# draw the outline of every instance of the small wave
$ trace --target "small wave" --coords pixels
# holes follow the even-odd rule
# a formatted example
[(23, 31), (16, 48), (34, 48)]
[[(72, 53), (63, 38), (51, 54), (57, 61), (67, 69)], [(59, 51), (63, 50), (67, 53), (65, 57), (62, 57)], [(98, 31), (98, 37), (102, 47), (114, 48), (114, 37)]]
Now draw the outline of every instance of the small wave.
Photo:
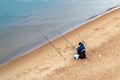
[(50, 0), (18, 0), (18, 1), (27, 3), (36, 2), (48, 2)]
[(19, 0), (17, 1), (29, 3), (31, 2), (35, 2), (37, 0)]

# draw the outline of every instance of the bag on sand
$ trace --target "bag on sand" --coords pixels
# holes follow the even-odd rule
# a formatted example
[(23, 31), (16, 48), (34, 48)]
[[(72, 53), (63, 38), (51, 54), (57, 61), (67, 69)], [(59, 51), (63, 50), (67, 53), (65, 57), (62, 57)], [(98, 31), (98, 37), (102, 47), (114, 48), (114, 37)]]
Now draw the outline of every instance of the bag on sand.
[(75, 54), (74, 57), (74, 59), (79, 59), (79, 54)]
[(86, 58), (86, 54), (84, 53), (80, 54), (76, 54), (74, 55), (74, 59), (78, 59), (76, 60), (81, 59), (85, 59)]

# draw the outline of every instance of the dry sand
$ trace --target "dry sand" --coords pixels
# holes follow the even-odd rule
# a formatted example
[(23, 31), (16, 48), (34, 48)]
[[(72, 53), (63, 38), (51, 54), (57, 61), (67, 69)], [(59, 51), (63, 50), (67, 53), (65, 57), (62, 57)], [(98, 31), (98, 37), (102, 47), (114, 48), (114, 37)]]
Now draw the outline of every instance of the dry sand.
[[(65, 35), (64, 35), (73, 45), (77, 47), (79, 45), (77, 45), (80, 40), (80, 39), (77, 33), (79, 33), (84, 40), (86, 44), (87, 50), (87, 58), (83, 60), (75, 60), (74, 61), (73, 56), (76, 52), (76, 50), (62, 37), (61, 37), (57, 39), (52, 42), (55, 46), (61, 53), (63, 55), (61, 55), (49, 44), (47, 44), (35, 50), (30, 53), (15, 60), (9, 63), (2, 67), (0, 67), (0, 80), (120, 80), (120, 9), (117, 9), (101, 17), (82, 26), (72, 31)], [(64, 57), (65, 59), (62, 58)]]

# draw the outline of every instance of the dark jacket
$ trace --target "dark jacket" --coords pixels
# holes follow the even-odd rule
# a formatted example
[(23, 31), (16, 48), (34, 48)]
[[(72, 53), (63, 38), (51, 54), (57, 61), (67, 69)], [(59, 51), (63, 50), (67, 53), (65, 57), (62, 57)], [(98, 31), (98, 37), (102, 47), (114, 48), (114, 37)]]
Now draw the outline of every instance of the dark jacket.
[(81, 44), (77, 49), (78, 54), (79, 53), (85, 51), (85, 47), (84, 44)]

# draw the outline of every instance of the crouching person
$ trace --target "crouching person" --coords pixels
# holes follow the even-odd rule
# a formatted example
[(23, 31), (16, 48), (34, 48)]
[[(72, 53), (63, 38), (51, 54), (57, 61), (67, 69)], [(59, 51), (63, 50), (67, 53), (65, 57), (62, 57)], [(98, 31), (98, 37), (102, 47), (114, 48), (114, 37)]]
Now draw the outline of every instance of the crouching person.
[(85, 54), (86, 50), (85, 52), (85, 47), (83, 43), (81, 41), (79, 44), (79, 48), (78, 46), (77, 51), (78, 59), (85, 59), (86, 57), (86, 52)]

